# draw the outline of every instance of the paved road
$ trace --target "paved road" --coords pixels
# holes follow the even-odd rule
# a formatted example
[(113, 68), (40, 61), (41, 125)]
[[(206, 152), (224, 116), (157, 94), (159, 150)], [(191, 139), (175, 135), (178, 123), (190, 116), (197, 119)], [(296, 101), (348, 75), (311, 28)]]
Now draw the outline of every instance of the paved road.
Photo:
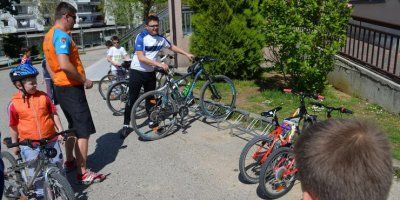
[[(257, 185), (249, 185), (241, 183), (238, 178), (238, 161), (241, 150), (247, 141), (237, 137), (231, 137), (227, 131), (219, 131), (212, 125), (199, 121), (193, 121), (185, 134), (179, 130), (170, 136), (157, 141), (147, 142), (139, 141), (137, 136), (133, 133), (124, 141), (119, 139), (118, 131), (121, 127), (123, 118), (113, 116), (100, 96), (95, 87), (87, 92), (87, 96), (96, 127), (97, 133), (92, 136), (90, 141), (88, 166), (93, 169), (109, 175), (104, 182), (87, 187), (75, 184), (74, 173), (70, 174), (69, 178), (75, 190), (78, 199), (203, 199), (260, 199), (256, 192)], [(7, 136), (7, 126), (6, 105), (11, 95), (15, 90), (9, 81), (8, 70), (0, 72), (0, 82), (3, 87), (0, 99), (0, 130)], [(105, 50), (88, 51), (82, 58), (83, 62), (88, 66), (87, 70), (98, 71), (105, 70), (94, 64), (103, 62)], [(288, 200), (301, 199), (300, 187), (298, 183), (290, 193), (283, 198)], [(400, 191), (398, 183), (393, 189), (392, 200), (398, 200)], [(63, 117), (62, 122), (66, 128), (66, 121)], [(41, 84), (39, 88), (45, 88)]]

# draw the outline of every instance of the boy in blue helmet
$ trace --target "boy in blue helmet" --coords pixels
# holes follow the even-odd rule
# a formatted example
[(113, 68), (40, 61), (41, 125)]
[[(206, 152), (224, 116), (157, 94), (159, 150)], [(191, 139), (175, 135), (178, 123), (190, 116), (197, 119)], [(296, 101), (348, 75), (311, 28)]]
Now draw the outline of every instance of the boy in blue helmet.
[[(62, 131), (63, 129), (60, 119), (56, 111), (56, 108), (48, 96), (44, 92), (37, 90), (37, 82), (36, 77), (39, 73), (36, 68), (29, 64), (22, 64), (10, 70), (10, 78), (14, 85), (19, 91), (13, 95), (8, 110), (9, 114), (9, 118), (10, 135), (13, 143), (26, 140), (36, 140), (52, 138), (57, 131)], [(21, 147), (14, 147), (12, 151), (16, 154), (20, 153), (23, 159), (27, 161), (35, 159), (39, 153), (39, 148), (37, 147), (19, 146)], [(63, 138), (60, 136), (46, 146), (54, 148), (59, 152), (56, 157), (52, 159), (52, 163), (58, 164), (61, 168), (62, 164), (62, 156), (59, 144), (57, 140)], [(36, 195), (39, 199), (43, 197), (43, 180), (39, 178), (35, 180), (35, 191)], [(29, 178), (33, 176), (35, 166), (29, 166), (28, 173)]]

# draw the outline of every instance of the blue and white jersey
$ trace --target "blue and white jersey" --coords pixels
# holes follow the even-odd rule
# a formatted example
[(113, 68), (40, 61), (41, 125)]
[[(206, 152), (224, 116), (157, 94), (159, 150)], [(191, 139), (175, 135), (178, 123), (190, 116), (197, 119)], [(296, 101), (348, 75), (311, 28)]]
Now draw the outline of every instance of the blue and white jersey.
[(147, 30), (145, 30), (139, 34), (136, 38), (135, 43), (135, 51), (131, 65), (131, 69), (133, 69), (145, 72), (150, 72), (154, 71), (154, 70), (153, 66), (150, 66), (144, 63), (139, 62), (136, 51), (143, 51), (144, 55), (149, 59), (155, 61), (158, 53), (162, 48), (169, 48), (171, 47), (171, 43), (164, 37), (160, 35), (155, 35), (153, 36), (149, 34)]

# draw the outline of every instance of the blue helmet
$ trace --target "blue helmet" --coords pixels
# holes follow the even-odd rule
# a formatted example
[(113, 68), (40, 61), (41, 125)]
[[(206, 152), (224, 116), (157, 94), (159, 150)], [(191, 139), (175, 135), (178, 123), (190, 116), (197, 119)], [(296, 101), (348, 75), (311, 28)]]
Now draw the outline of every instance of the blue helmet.
[(26, 78), (31, 77), (36, 77), (39, 73), (37, 69), (30, 64), (22, 64), (18, 66), (11, 69), (10, 74), (9, 73), (12, 82), (20, 81)]

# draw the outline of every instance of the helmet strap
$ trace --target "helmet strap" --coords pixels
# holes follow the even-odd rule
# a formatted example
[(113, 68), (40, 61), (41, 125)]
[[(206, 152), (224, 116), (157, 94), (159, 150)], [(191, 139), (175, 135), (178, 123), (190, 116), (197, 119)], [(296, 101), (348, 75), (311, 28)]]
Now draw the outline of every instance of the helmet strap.
[(22, 95), (24, 103), (25, 103), (25, 100), (29, 94), (27, 92), (24, 86), (24, 85), (21, 80), (19, 81), (22, 87), (21, 91), (22, 91), (23, 94)]

